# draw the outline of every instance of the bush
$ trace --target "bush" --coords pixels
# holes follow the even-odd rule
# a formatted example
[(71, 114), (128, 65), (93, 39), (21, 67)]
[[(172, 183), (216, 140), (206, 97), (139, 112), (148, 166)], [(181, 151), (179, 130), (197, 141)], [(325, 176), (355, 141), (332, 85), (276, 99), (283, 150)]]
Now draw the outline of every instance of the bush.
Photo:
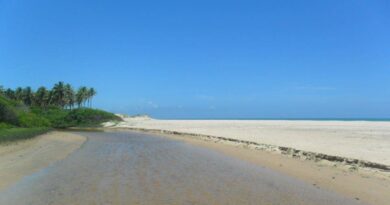
[(65, 120), (67, 122), (73, 126), (100, 126), (101, 123), (112, 120), (121, 120), (121, 118), (111, 113), (104, 111), (96, 109), (84, 108), (78, 108), (80, 109), (71, 110), (66, 117)]
[(51, 107), (44, 109), (36, 107), (31, 108), (31, 112), (39, 116), (46, 118), (50, 123), (52, 127), (57, 128), (77, 127), (94, 126), (94, 127), (98, 126), (103, 122), (111, 120), (122, 120), (115, 115), (111, 113), (96, 109), (84, 108), (80, 108), (72, 110), (67, 110), (56, 107)]
[(0, 122), (3, 122), (15, 125), (19, 124), (18, 123), (18, 117), (16, 111), (13, 107), (11, 102), (9, 100), (2, 96), (0, 96)]
[(0, 122), (0, 130), (2, 129), (6, 129), (13, 128), (16, 126), (13, 126), (13, 125), (2, 122)]
[(52, 106), (54, 107), (49, 107), (45, 109), (36, 107), (30, 109), (35, 114), (43, 117), (47, 119), (50, 123), (52, 127), (57, 128), (62, 128), (71, 127), (72, 125), (68, 122), (65, 119), (69, 112), (70, 111), (66, 110), (56, 107)]
[(101, 123), (112, 120), (121, 120), (121, 118), (111, 113), (97, 109), (83, 108), (68, 110), (53, 106), (45, 108), (37, 107), (27, 107), (21, 103), (11, 100), (0, 95), (0, 119), (1, 127), (10, 128), (11, 125), (28, 128), (37, 127), (49, 127), (58, 128), (77, 127), (94, 126), (92, 127), (100, 126)]
[(51, 125), (51, 123), (46, 118), (42, 117), (30, 112), (25, 112), (27, 113), (21, 113), (19, 116), (19, 125), (22, 127), (32, 128), (33, 127), (50, 127)]

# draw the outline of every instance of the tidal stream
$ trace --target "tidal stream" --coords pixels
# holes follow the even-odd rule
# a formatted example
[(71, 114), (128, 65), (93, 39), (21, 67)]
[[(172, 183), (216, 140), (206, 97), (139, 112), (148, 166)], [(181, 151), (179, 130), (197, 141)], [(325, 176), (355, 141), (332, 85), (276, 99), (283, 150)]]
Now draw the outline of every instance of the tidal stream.
[(327, 204), (358, 204), (356, 200), (350, 199), (263, 167), (233, 158), (213, 150), (158, 136), (127, 131), (107, 131), (105, 132), (74, 132), (89, 138), (81, 148), (74, 152), (65, 159), (54, 163), (42, 170), (24, 178), (14, 185), (0, 192), (0, 204), (4, 205), (81, 204), (146, 204), (150, 205), (173, 204), (262, 204), (266, 205), (275, 204)]

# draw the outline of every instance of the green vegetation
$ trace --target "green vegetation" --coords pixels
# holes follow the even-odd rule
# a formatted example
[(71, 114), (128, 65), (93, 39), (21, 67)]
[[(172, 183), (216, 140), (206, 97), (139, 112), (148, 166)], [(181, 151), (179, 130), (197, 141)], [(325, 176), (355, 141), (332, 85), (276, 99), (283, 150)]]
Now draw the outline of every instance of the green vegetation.
[(101, 123), (112, 120), (121, 120), (119, 117), (111, 113), (104, 111), (95, 109), (81, 108), (79, 109), (71, 110), (65, 118), (66, 121), (75, 126), (80, 126), (87, 127), (85, 126), (91, 127), (95, 127), (100, 125)]
[(95, 89), (82, 86), (75, 92), (70, 84), (66, 84), (62, 82), (59, 82), (50, 89), (43, 87), (38, 88), (36, 92), (29, 87), (23, 88), (19, 87), (14, 90), (10, 89), (5, 89), (0, 85), (0, 143), (3, 142), (29, 138), (36, 135), (41, 134), (53, 128), (84, 127), (97, 127), (103, 122), (111, 120), (122, 120), (118, 117), (111, 113), (96, 109), (92, 109), (92, 100), (96, 93)]
[(24, 87), (26, 88), (19, 87), (14, 90), (10, 89), (11, 88), (5, 89), (0, 86), (0, 94), (12, 101), (23, 104), (29, 107), (34, 106), (45, 108), (49, 106), (53, 106), (61, 108), (67, 108), (71, 109), (75, 107), (76, 103), (79, 108), (87, 105), (92, 108), (92, 101), (93, 97), (97, 94), (94, 88), (88, 88), (84, 86), (80, 87), (76, 93), (70, 84), (66, 84), (62, 82), (59, 82), (54, 85), (52, 89), (50, 90), (42, 86), (35, 92), (29, 87)]
[(7, 99), (4, 97), (0, 95), (0, 122), (6, 122), (12, 124), (16, 124), (18, 123), (18, 119), (16, 111), (16, 103), (12, 101)]
[(3, 143), (15, 141), (24, 139), (28, 139), (33, 137), (44, 133), (50, 130), (50, 128), (9, 128), (7, 129), (0, 129), (0, 143)]
[(73, 125), (67, 121), (66, 122), (66, 118), (68, 114), (70, 111), (66, 109), (58, 108), (60, 107), (51, 106), (46, 108), (35, 107), (31, 108), (31, 112), (32, 112), (37, 115), (41, 116), (49, 120), (51, 127), (58, 128), (65, 128), (75, 126), (77, 125)]
[(31, 112), (38, 116), (41, 116), (46, 119), (50, 122), (51, 127), (57, 128), (78, 127), (95, 127), (100, 126), (101, 123), (112, 120), (116, 120), (120, 121), (121, 119), (117, 116), (111, 113), (104, 111), (96, 109), (86, 108), (81, 107), (76, 109), (63, 109), (56, 107), (52, 107), (45, 109), (35, 107), (31, 109)]

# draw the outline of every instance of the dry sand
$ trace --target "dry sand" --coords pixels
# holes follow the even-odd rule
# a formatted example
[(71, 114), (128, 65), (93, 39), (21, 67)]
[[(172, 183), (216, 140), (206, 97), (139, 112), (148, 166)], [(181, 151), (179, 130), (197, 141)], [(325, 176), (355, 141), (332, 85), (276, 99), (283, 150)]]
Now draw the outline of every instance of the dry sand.
[(66, 158), (72, 152), (80, 147), (86, 139), (85, 137), (65, 132), (50, 132), (50, 133), (39, 136), (35, 138), (4, 145), (0, 145), (0, 191), (8, 186), (13, 184), (23, 177), (31, 174), (43, 168), (56, 161)]
[(390, 165), (390, 122), (352, 121), (300, 121), (278, 120), (156, 120), (142, 117), (140, 118), (124, 118), (124, 121), (117, 124), (107, 123), (106, 126), (121, 128), (137, 128), (174, 131), (185, 133), (191, 133), (223, 137), (238, 140), (243, 140), (258, 143), (292, 148), (305, 151), (361, 160), (388, 165)]

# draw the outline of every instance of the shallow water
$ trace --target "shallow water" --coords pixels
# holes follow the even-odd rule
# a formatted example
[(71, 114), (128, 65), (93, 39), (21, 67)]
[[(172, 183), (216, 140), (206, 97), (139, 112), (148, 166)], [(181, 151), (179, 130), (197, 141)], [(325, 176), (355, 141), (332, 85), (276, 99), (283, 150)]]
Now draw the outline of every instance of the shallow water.
[(78, 150), (73, 153), (67, 158), (53, 164), (47, 168), (24, 178), (16, 184), (0, 193), (0, 204), (33, 204), (176, 204), (354, 204), (358, 202), (321, 189), (293, 178), (272, 171), (268, 169), (229, 157), (212, 150), (165, 138), (151, 135), (132, 132), (113, 131), (111, 132), (82, 132), (78, 133), (88, 137), (88, 141)]

